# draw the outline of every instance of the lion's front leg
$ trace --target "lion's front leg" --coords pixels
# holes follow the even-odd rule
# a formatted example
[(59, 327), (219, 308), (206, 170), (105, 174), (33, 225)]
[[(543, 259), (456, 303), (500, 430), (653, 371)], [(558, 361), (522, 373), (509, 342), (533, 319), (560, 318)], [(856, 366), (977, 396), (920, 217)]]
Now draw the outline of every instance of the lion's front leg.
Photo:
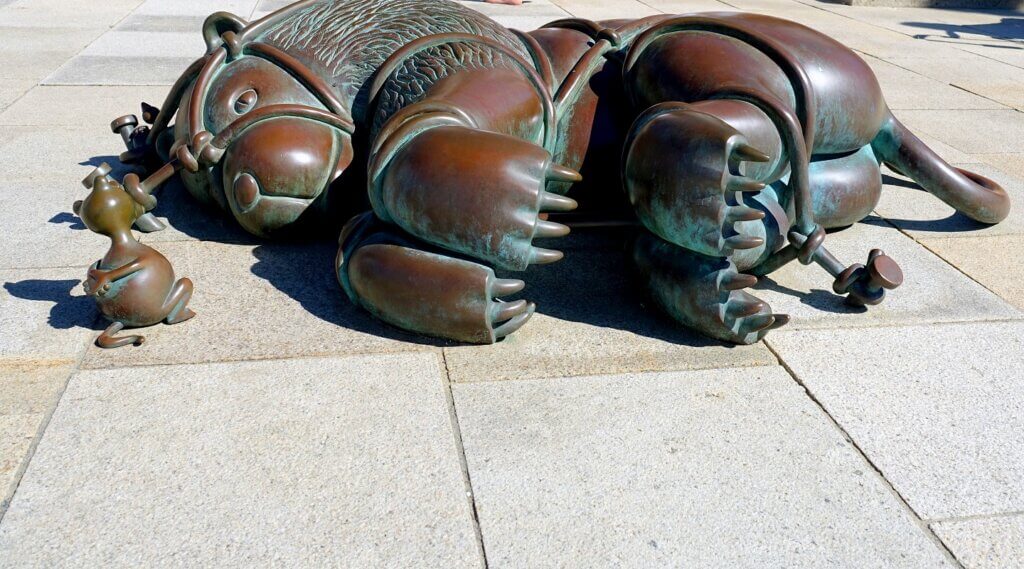
[(502, 303), (493, 298), (510, 292), (510, 284), (495, 280), (492, 268), (524, 271), (529, 265), (551, 263), (563, 258), (560, 251), (534, 246), (534, 240), (568, 235), (569, 227), (547, 220), (545, 213), (574, 210), (577, 202), (549, 189), (579, 180), (579, 173), (554, 163), (539, 134), (544, 122), (534, 88), (517, 75), (501, 69), (455, 75), (435, 85), (431, 96), (396, 113), (378, 133), (369, 170), (369, 196), (375, 218), (391, 226), (390, 234), (410, 236), (403, 245), (356, 245), (345, 264), (350, 294), (375, 314), (408, 330), (464, 341), (492, 342), (516, 329), (533, 313), (534, 305), (525, 301)]
[(339, 281), (351, 300), (382, 320), (408, 331), (469, 343), (492, 343), (519, 329), (534, 314), (535, 304), (526, 300), (507, 301), (502, 298), (518, 293), (526, 286), (522, 280), (497, 278), (490, 267), (451, 255), (440, 249), (419, 241), (393, 226), (376, 219), (373, 213), (368, 212), (351, 220), (342, 232), (336, 266)]

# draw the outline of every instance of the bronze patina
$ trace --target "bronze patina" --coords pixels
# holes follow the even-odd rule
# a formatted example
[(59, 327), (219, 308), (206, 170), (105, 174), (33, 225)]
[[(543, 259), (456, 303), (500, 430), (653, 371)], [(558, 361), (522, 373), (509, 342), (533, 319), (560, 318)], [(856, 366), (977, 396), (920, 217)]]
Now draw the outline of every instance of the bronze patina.
[(122, 328), (149, 326), (163, 321), (170, 325), (190, 319), (196, 314), (186, 306), (192, 295), (193, 283), (187, 278), (176, 280), (172, 266), (163, 255), (138, 241), (131, 232), (132, 225), (144, 214), (144, 208), (118, 183), (109, 177), (110, 167), (104, 163), (84, 180), (82, 184), (91, 190), (85, 199), (74, 203), (73, 209), (91, 231), (108, 237), (111, 242), (108, 252), (90, 267), (83, 285), (86, 294), (94, 298), (101, 312), (112, 324), (95, 340), (98, 346), (108, 348), (142, 344), (145, 338), (140, 335), (115, 336)]
[[(639, 223), (633, 256), (651, 296), (671, 317), (707, 335), (735, 343), (752, 343), (789, 321), (747, 291), (762, 276), (793, 260), (821, 266), (831, 275), (834, 290), (856, 304), (876, 304), (903, 280), (898, 265), (876, 248), (864, 264), (844, 265), (825, 249), (826, 230), (850, 225), (870, 214), (882, 191), (881, 163), (907, 176), (963, 214), (983, 223), (997, 223), (1009, 213), (1008, 195), (995, 181), (945, 163), (892, 115), (870, 68), (848, 48), (800, 24), (757, 14), (713, 13), (603, 21), (561, 19), (529, 33), (508, 30), (475, 11), (445, 0), (303, 0), (251, 23), (227, 13), (212, 14), (202, 27), (208, 51), (183, 73), (160, 108), (143, 105), (144, 127), (131, 115), (113, 122), (129, 146), (122, 159), (150, 169), (148, 178), (126, 176), (123, 189), (148, 211), (157, 204), (151, 190), (177, 173), (196, 200), (228, 212), (250, 233), (271, 238), (304, 228), (342, 228), (336, 268), (341, 287), (353, 301), (389, 323), (411, 331), (467, 342), (491, 343), (519, 329), (536, 310), (532, 301), (502, 299), (525, 288), (523, 280), (496, 278), (495, 269), (516, 271), (562, 259), (561, 251), (535, 246), (534, 239), (565, 236), (574, 220), (629, 217)], [(145, 231), (160, 228), (148, 214), (136, 225)]]

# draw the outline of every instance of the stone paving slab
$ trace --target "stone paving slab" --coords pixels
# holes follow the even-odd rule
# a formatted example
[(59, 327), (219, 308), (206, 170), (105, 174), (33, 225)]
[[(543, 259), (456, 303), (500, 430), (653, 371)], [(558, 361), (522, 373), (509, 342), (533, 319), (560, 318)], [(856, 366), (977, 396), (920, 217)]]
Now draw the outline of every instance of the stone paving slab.
[(171, 326), (161, 324), (145, 329), (146, 344), (128, 349), (105, 350), (90, 346), (82, 365), (87, 368), (103, 368), (158, 364), (175, 364), (314, 356), (432, 350), (438, 341), (400, 331), (381, 322), (351, 303), (337, 282), (333, 266), (337, 246), (313, 243), (248, 245), (192, 242), (161, 243), (159, 250), (172, 262), (177, 276), (190, 278), (195, 283), (195, 293), (189, 305), (198, 315), (187, 322)]
[(158, 29), (152, 29), (140, 31), (130, 31), (112, 30), (99, 37), (81, 52), (79, 56), (98, 56), (144, 58), (158, 57), (156, 58), (175, 57), (197, 59), (206, 53), (206, 45), (203, 39), (200, 27), (184, 31), (170, 32)]
[(638, 18), (660, 13), (660, 11), (639, 0), (553, 0), (553, 3), (574, 16), (594, 20), (628, 18)]
[(267, 12), (267, 13), (275, 11), (292, 3), (290, 0), (259, 0), (253, 12)]
[[(43, 52), (33, 53), (16, 52), (12, 53), (5, 53), (0, 49), (0, 53), (3, 57), (5, 65), (9, 66), (10, 71), (5, 71), (5, 79), (21, 82), (30, 81), (33, 86), (48, 76), (68, 59), (68, 54)], [(0, 38), (4, 38), (1, 33)]]
[(942, 540), (963, 566), (968, 569), (1006, 569), (1024, 566), (1024, 515), (1018, 515), (954, 521), (948, 521), (931, 524), (931, 528)]
[(100, 329), (94, 301), (84, 295), (81, 282), (85, 275), (83, 268), (71, 268), (0, 270), (0, 344), (0, 360), (9, 363), (52, 363), (77, 361), (88, 339)]
[(965, 152), (972, 153), (1015, 153), (1024, 152), (1024, 114), (1013, 110), (961, 110), (954, 112), (935, 110), (904, 110), (893, 113), (912, 131), (925, 133)]
[[(43, 413), (22, 413), (20, 414), (0, 414), (0, 516), (4, 513), (16, 489), (24, 467), (24, 461), (34, 441), (45, 418)], [(2, 554), (0, 556), (0, 564), (4, 563)]]
[(72, 370), (71, 364), (39, 365), (5, 363), (0, 359), (0, 519), (4, 513), (20, 479), (33, 443), (50, 411), (55, 406)]
[(1007, 109), (1004, 105), (892, 64), (872, 56), (865, 55), (861, 56), (870, 66), (876, 75), (889, 108), (896, 110), (920, 110), (939, 109), (948, 114), (951, 110), (972, 109)]
[[(917, 44), (928, 43), (919, 41), (901, 55), (897, 54), (887, 58), (891, 63), (999, 102), (1005, 105), (1019, 109), (1024, 108), (1024, 97), (1015, 86), (1019, 86), (1024, 79), (1024, 69), (989, 59), (983, 56), (959, 50), (942, 50), (934, 54), (925, 53), (917, 49)], [(972, 129), (968, 122), (953, 126), (947, 124), (951, 129), (984, 130), (984, 125), (977, 125)]]
[(768, 343), (823, 407), (851, 435), (866, 455), (923, 519), (936, 519), (1024, 510), (1024, 447), (1020, 444), (1024, 418), (1020, 411), (1024, 396), (1024, 322), (914, 326), (824, 331), (778, 332), (768, 338)]
[(858, 20), (912, 37), (923, 35), (933, 36), (937, 39), (956, 39), (948, 37), (948, 31), (959, 35), (986, 30), (1007, 30), (1007, 27), (998, 25), (1000, 21), (1009, 16), (1018, 15), (1017, 11), (992, 9), (976, 10), (952, 9), (937, 7), (901, 7), (897, 10), (890, 7), (859, 7), (853, 8), (823, 2), (817, 3), (822, 9), (841, 14), (845, 14)]
[(492, 4), (480, 0), (460, 2), (465, 6), (482, 13), (508, 28), (525, 31), (531, 31), (539, 28), (551, 21), (572, 17), (573, 15), (561, 7), (544, 0), (533, 0), (517, 6), (508, 5)]
[[(0, 126), (0, 153), (4, 158), (0, 163), (0, 178), (10, 183), (28, 183), (51, 188), (47, 191), (62, 193), (80, 200), (87, 193), (80, 181), (97, 166), (105, 162), (112, 166), (112, 176), (120, 180), (131, 168), (118, 162), (118, 155), (125, 148), (119, 137), (109, 133), (109, 121), (87, 127), (60, 127)], [(73, 201), (61, 204), (57, 213), (70, 212)]]
[(85, 188), (51, 182), (16, 182), (0, 181), (0, 198), (5, 204), (0, 210), (0, 224), (9, 235), (17, 235), (18, 243), (0, 248), (0, 269), (42, 268), (53, 267), (77, 267), (84, 279), (87, 266), (105, 254), (109, 245), (109, 239), (89, 232), (79, 218), (72, 213), (72, 203), (86, 196)]
[(4, 81), (4, 86), (0, 86), (0, 114), (18, 99), (35, 86), (37, 80), (31, 79), (17, 79), (11, 78)]
[(121, 32), (159, 32), (168, 33), (172, 32), (192, 34), (201, 38), (202, 25), (207, 16), (203, 15), (159, 14), (141, 14), (133, 12), (116, 26), (115, 30)]
[(946, 565), (946, 558), (866, 462), (779, 366), (741, 369), (452, 385), (488, 561), (491, 566), (784, 566), (929, 567)]
[[(908, 53), (919, 54), (923, 57), (955, 54), (955, 48), (916, 40), (897, 32), (880, 28), (836, 13), (838, 19), (828, 20), (821, 16), (816, 16), (827, 24), (816, 26), (818, 30), (827, 34), (848, 47), (856, 51), (892, 62), (896, 58), (907, 55)], [(815, 2), (816, 5), (825, 6), (825, 2)]]
[(931, 238), (922, 241), (928, 248), (986, 287), (1013, 305), (1024, 310), (1024, 255), (1024, 235), (997, 235), (953, 239)]
[[(568, 12), (552, 3), (544, 0), (532, 0), (519, 5), (492, 4), (479, 0), (473, 1), (460, 1), (459, 3), (466, 7), (484, 14), (493, 19), (500, 20), (504, 18), (542, 18), (547, 17), (549, 20), (570, 17)], [(263, 8), (262, 3), (259, 9)]]
[(443, 371), (436, 354), (291, 360), (191, 366), (165, 366), (78, 373), (74, 376), (37, 449), (0, 528), (0, 566), (208, 566), (227, 567), (278, 566), (313, 567), (341, 562), (353, 566), (389, 566), (480, 567), (481, 561), (449, 413)]
[(147, 0), (138, 6), (134, 13), (152, 15), (193, 15), (200, 14), (207, 15), (217, 11), (226, 11), (246, 18), (255, 8), (259, 0)]
[(9, 364), (0, 361), (0, 415), (29, 414), (46, 413), (53, 407), (71, 372), (72, 366), (68, 364), (45, 365)]
[(973, 159), (983, 162), (1006, 172), (1015, 177), (1019, 180), (1024, 178), (1024, 153), (998, 153), (994, 154), (977, 154), (973, 155)]
[(670, 14), (679, 14), (708, 11), (737, 11), (737, 9), (729, 4), (712, 0), (644, 0), (643, 3), (659, 11)]
[(453, 383), (535, 378), (556, 375), (567, 377), (601, 373), (613, 373), (769, 365), (775, 362), (770, 352), (761, 345), (749, 346), (731, 346), (707, 338), (688, 330), (662, 316), (653, 309), (638, 306), (644, 299), (590, 295), (587, 299), (603, 306), (596, 316), (607, 321), (604, 325), (566, 320), (541, 313), (533, 317), (528, 325), (506, 340), (494, 345), (445, 347), (444, 351)]
[[(879, 218), (872, 216), (848, 229), (830, 234), (823, 245), (843, 263), (864, 263), (871, 248), (880, 248), (900, 265), (905, 277), (904, 284), (889, 293), (881, 304), (865, 308), (848, 306), (844, 298), (832, 292), (833, 278), (817, 265), (804, 266), (797, 262), (791, 263), (760, 281), (750, 292), (770, 304), (774, 312), (789, 314), (792, 318), (787, 329), (858, 327), (918, 323), (1022, 318), (1020, 312), (977, 283), (964, 278), (962, 273)], [(919, 199), (934, 199), (923, 193)]]
[[(980, 55), (984, 57), (1012, 65), (1019, 68), (1024, 67), (1024, 44), (1018, 39), (1014, 41), (1005, 41), (994, 39), (984, 35), (979, 35), (972, 41), (957, 41), (957, 47), (962, 50)], [(965, 37), (969, 34), (961, 34), (961, 37)], [(1019, 22), (1019, 12), (1017, 16)], [(1019, 38), (1024, 36), (1020, 34)]]
[[(923, 132), (914, 132), (915, 136), (922, 140), (928, 147), (950, 164), (974, 164), (984, 161), (976, 156), (959, 150)], [(883, 166), (883, 172), (889, 174), (893, 173)], [(996, 164), (997, 168), (1000, 165)]]
[(101, 3), (90, 0), (18, 0), (0, 8), (0, 19), (4, 26), (19, 27), (84, 28), (108, 27), (114, 24), (139, 5), (142, 0), (105, 0)]
[(988, 164), (974, 164), (952, 163), (955, 166), (976, 172), (994, 180), (1005, 188), (1011, 199), (1011, 209), (1008, 218), (996, 225), (982, 224), (960, 214), (953, 208), (923, 190), (908, 178), (887, 169), (883, 178), (885, 185), (881, 198), (874, 211), (915, 239), (936, 238), (954, 238), (996, 235), (1024, 234), (1024, 180)]
[[(11, 20), (3, 17), (0, 21), (0, 38), (4, 39), (0, 47), (0, 51), (5, 57), (5, 78), (22, 72), (18, 67), (7, 63), (6, 58), (16, 54), (28, 56), (23, 62), (42, 55), (52, 55), (61, 56), (66, 59), (74, 55), (106, 31), (104, 26), (79, 28), (70, 23), (53, 27), (20, 27), (13, 25)], [(8, 11), (2, 11), (0, 15), (7, 16), (12, 14)]]
[(109, 56), (78, 56), (71, 60), (47, 78), (44, 83), (50, 85), (172, 85), (185, 70), (200, 55), (185, 57), (151, 57), (145, 58)]
[[(145, 101), (156, 106), (162, 105), (169, 89), (165, 87), (129, 86), (39, 86), (27, 92), (19, 101), (0, 114), (0, 125), (23, 126), (68, 126), (83, 130), (79, 136), (86, 137), (85, 132), (92, 132), (92, 137), (110, 147), (109, 152), (115, 155), (123, 151), (124, 147), (119, 135), (112, 133), (109, 128), (110, 121), (120, 116), (131, 113), (141, 117), (140, 102)], [(67, 133), (66, 129), (53, 131)]]

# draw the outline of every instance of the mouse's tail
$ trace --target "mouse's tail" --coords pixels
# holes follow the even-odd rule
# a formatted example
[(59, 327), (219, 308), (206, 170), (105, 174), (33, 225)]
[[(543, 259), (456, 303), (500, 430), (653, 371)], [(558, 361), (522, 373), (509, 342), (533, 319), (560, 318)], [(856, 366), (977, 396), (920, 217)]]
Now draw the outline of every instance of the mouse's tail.
[(124, 328), (124, 323), (115, 321), (96, 338), (96, 345), (102, 348), (115, 348), (131, 344), (138, 346), (144, 342), (144, 336), (138, 335), (129, 335), (121, 337), (117, 337), (113, 336)]
[(951, 166), (941, 158), (890, 113), (881, 130), (871, 144), (879, 161), (888, 165), (900, 173), (911, 178), (923, 188), (963, 214), (979, 222), (992, 224), (1000, 222), (1008, 216), (1011, 202), (1007, 193), (999, 184), (979, 174)]

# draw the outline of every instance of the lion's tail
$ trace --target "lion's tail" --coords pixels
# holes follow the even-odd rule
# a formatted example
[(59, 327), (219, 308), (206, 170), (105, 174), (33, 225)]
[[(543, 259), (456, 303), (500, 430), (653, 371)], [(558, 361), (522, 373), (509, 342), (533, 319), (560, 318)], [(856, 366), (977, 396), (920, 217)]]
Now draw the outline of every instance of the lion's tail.
[(963, 214), (979, 222), (992, 224), (1000, 222), (1008, 216), (1011, 202), (1006, 191), (997, 183), (981, 175), (949, 165), (894, 117), (890, 114), (881, 130), (872, 143), (872, 148), (879, 159), (899, 172), (911, 178), (926, 190)]

